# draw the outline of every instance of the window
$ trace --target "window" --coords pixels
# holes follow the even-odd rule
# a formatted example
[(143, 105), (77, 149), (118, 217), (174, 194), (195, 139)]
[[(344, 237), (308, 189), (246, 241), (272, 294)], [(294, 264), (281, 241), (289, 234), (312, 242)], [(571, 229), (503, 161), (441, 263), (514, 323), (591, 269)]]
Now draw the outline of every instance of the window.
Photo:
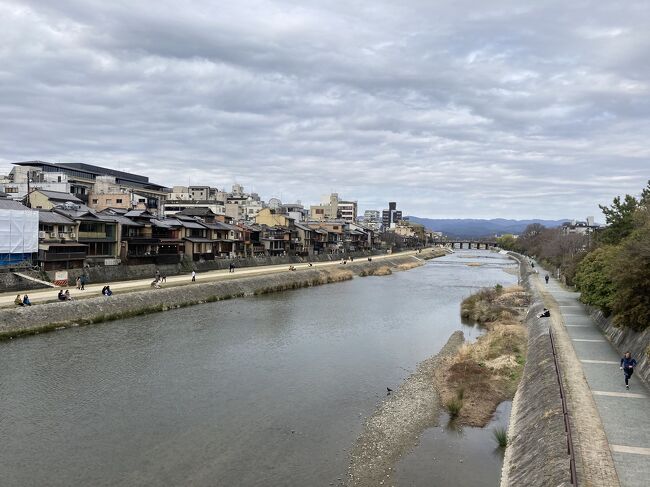
[(106, 204), (112, 204), (112, 199), (106, 199)]
[(117, 200), (116, 198), (116, 203), (119, 204), (120, 204), (124, 201), (123, 200), (122, 198), (118, 198)]
[(4, 192), (9, 193), (18, 193), (18, 187), (5, 186)]
[(98, 199), (92, 199), (92, 203), (94, 204), (98, 204)]
[(324, 214), (324, 209), (320, 208), (317, 208), (315, 211), (316, 214)]

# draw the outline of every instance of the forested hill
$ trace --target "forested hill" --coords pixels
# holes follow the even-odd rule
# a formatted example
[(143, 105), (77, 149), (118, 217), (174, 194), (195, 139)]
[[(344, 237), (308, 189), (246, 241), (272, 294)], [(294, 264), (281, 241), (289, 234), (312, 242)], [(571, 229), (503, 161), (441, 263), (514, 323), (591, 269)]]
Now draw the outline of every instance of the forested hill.
[(410, 221), (424, 225), (429, 230), (442, 232), (446, 235), (453, 237), (481, 237), (508, 234), (520, 234), (530, 224), (539, 223), (549, 228), (561, 226), (568, 219), (558, 220), (542, 220), (538, 219), (522, 220), (498, 219), (436, 219), (422, 218), (414, 216), (408, 216)]

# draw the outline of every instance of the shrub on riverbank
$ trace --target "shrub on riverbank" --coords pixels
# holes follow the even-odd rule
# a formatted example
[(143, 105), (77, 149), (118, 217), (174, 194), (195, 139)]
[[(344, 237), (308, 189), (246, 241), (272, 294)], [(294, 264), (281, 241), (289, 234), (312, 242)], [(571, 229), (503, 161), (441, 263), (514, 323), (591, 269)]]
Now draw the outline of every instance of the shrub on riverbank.
[(474, 426), (485, 426), (490, 420), (498, 404), (513, 397), (522, 374), (525, 361), (527, 340), (526, 330), (522, 324), (523, 311), (528, 304), (528, 295), (518, 286), (499, 291), (495, 288), (481, 290), (463, 301), (463, 316), (483, 324), (488, 331), (471, 344), (467, 343), (462, 346), (456, 356), (449, 358), (437, 373), (436, 381), (444, 403), (452, 417), (456, 414), (459, 423)]
[(485, 288), (470, 296), (463, 300), (461, 304), (461, 317), (480, 324), (484, 324), (496, 321), (502, 319), (512, 319), (513, 315), (513, 309), (522, 307), (528, 305), (528, 298), (522, 287), (516, 286), (505, 289), (498, 284), (495, 288)]

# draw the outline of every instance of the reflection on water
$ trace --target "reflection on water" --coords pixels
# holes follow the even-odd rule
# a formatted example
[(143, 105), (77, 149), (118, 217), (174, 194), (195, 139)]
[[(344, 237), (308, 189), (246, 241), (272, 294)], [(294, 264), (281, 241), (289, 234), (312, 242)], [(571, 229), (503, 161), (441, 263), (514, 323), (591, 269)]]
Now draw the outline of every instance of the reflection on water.
[(493, 430), (498, 427), (507, 427), (511, 406), (509, 401), (499, 405), (492, 421), (484, 428), (460, 427), (443, 415), (439, 427), (432, 428), (424, 432), (417, 447), (399, 462), (394, 479), (400, 487), (409, 486), (444, 486), (449, 485), (485, 487), (498, 485), (500, 476), (504, 451), (498, 445), (494, 439)]
[(481, 330), (460, 324), (459, 302), (480, 286), (509, 285), (517, 279), (502, 270), (514, 265), (502, 256), (473, 250), (470, 255), (483, 255), (491, 263), (477, 268), (465, 264), (478, 260), (461, 252), (429, 262), (426, 266), (384, 277), (359, 278), (342, 283), (270, 295), (213, 303), (94, 326), (90, 326), (0, 343), (0, 477), (2, 486), (140, 485), (237, 486), (326, 486), (345, 476), (348, 453), (364, 422), (383, 398), (387, 386), (395, 389), (420, 361), (436, 353), (454, 330), (463, 329), (469, 337), (477, 337)]

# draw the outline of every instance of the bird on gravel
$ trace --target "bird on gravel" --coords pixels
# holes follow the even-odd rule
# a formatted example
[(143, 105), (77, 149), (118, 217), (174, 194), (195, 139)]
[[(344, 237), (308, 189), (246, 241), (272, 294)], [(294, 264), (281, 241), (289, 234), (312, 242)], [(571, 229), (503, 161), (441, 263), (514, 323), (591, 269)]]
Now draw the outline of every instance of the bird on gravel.
[(389, 387), (385, 388), (387, 389), (387, 395), (389, 395), (394, 391), (390, 388)]

